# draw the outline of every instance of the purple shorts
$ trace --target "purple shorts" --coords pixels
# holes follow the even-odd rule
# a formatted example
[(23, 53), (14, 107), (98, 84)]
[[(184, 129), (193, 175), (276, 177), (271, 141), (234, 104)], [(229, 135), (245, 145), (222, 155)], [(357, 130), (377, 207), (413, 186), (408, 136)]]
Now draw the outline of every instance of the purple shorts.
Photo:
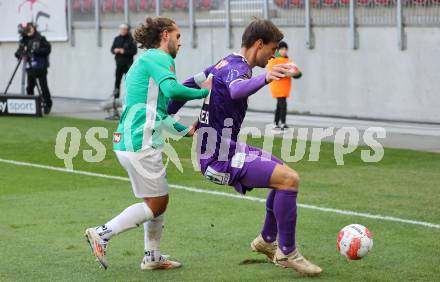
[(240, 148), (236, 154), (230, 159), (226, 161), (219, 161), (213, 158), (205, 159), (200, 161), (201, 170), (204, 176), (216, 184), (233, 186), (237, 192), (244, 194), (254, 188), (268, 188), (273, 171), (277, 164), (283, 164), (283, 162), (274, 156), (258, 148), (244, 144), (236, 143)]

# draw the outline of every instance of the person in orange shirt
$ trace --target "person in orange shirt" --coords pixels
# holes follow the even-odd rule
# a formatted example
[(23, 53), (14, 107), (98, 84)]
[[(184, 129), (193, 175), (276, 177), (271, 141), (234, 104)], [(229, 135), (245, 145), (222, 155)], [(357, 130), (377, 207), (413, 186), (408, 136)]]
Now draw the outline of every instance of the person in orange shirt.
[(294, 61), (290, 60), (287, 54), (288, 50), (288, 46), (286, 42), (281, 41), (278, 46), (277, 51), (275, 55), (276, 57), (270, 60), (267, 67), (270, 70), (274, 65), (285, 64), (292, 65), (293, 70), (292, 73), (287, 74), (287, 77), (271, 82), (269, 86), (272, 94), (272, 97), (277, 99), (277, 105), (275, 113), (274, 125), (274, 129), (279, 129), (283, 130), (289, 128), (286, 124), (287, 104), (286, 99), (290, 96), (291, 88), (291, 79), (292, 77), (296, 79), (300, 78), (302, 74), (293, 62)]

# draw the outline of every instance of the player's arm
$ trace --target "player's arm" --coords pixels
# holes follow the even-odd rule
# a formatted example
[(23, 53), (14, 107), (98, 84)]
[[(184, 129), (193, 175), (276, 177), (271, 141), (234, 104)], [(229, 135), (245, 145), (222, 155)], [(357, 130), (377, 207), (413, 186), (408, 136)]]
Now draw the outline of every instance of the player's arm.
[(230, 95), (232, 99), (241, 99), (249, 97), (267, 84), (274, 80), (278, 80), (282, 78), (286, 77), (286, 74), (289, 69), (287, 66), (281, 65), (275, 65), (267, 73), (259, 75), (255, 77), (248, 79), (244, 76), (242, 76), (232, 81), (229, 85)]
[(171, 99), (188, 101), (189, 100), (200, 99), (206, 97), (209, 93), (209, 89), (196, 89), (184, 86), (180, 84), (173, 78), (169, 78), (162, 81), (159, 86), (162, 92), (167, 97)]
[(249, 79), (240, 78), (233, 81), (229, 84), (230, 95), (232, 99), (240, 99), (245, 98), (255, 93), (260, 89), (267, 84), (266, 80), (266, 76), (267, 75), (263, 74)]
[(188, 127), (178, 122), (173, 118), (171, 116), (167, 116), (165, 120), (164, 118), (164, 123), (166, 130), (174, 134), (180, 135), (181, 136), (185, 136), (190, 130)]
[(189, 127), (186, 126), (182, 124), (177, 121), (172, 117), (168, 115), (162, 120), (162, 124), (164, 127), (164, 129), (172, 134), (179, 136), (191, 137), (194, 133), (196, 128), (195, 124)]
[(168, 104), (167, 113), (170, 114), (175, 114), (185, 105), (186, 101), (175, 100), (171, 99)]
[[(197, 89), (205, 88), (208, 86), (204, 84), (208, 78), (212, 70), (215, 66), (216, 65), (212, 65), (201, 72), (189, 78), (183, 82), (183, 85), (190, 88)], [(186, 101), (183, 101), (174, 99), (170, 99), (167, 110), (168, 114), (175, 114), (185, 105)]]
[(207, 80), (211, 73), (215, 65), (213, 65), (207, 68), (203, 71), (189, 78), (183, 82), (183, 85), (187, 87), (198, 89), (204, 88), (205, 87), (204, 82)]

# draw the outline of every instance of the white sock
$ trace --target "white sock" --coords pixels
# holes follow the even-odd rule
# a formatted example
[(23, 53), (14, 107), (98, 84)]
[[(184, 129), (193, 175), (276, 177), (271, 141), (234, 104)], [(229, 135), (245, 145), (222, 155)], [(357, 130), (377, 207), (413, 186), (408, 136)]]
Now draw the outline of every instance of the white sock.
[(123, 211), (118, 215), (105, 224), (96, 228), (98, 234), (105, 240), (109, 240), (113, 236), (133, 228), (137, 227), (143, 223), (153, 218), (153, 213), (149, 207), (144, 203), (138, 203), (130, 206)]
[(144, 223), (144, 235), (145, 251), (145, 255), (149, 260), (154, 261), (159, 260), (160, 256), (160, 243), (163, 227), (164, 218), (164, 214), (159, 216), (150, 220), (150, 221)]

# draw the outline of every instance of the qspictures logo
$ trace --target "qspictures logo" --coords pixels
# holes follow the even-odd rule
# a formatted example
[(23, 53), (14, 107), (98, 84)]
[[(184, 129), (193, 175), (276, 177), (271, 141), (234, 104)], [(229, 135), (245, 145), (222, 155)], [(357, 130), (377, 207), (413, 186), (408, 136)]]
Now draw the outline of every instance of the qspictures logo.
[[(379, 127), (369, 127), (362, 131), (353, 127), (345, 127), (339, 128), (330, 127), (326, 128), (293, 128), (281, 136), (280, 159), (288, 163), (298, 162), (307, 159), (311, 162), (319, 162), (322, 141), (328, 138), (333, 138), (333, 158), (338, 166), (345, 164), (344, 158), (353, 153), (360, 153), (360, 159), (366, 163), (375, 163), (381, 161), (384, 156), (384, 149), (379, 140), (386, 138), (386, 129)], [(180, 118), (175, 114), (174, 118), (168, 116), (158, 122), (149, 122), (137, 128), (132, 126), (134, 117), (141, 111), (148, 112), (154, 117), (156, 116), (155, 109), (142, 103), (134, 106), (129, 110), (123, 123), (123, 137), (120, 131), (112, 134), (114, 144), (122, 144), (126, 151), (137, 152), (141, 149), (154, 148), (159, 151), (165, 160), (163, 171), (156, 173), (145, 170), (140, 163), (140, 159), (132, 158), (132, 166), (142, 175), (154, 179), (162, 175), (171, 161), (179, 171), (183, 173), (183, 167), (178, 151), (171, 140), (178, 141), (186, 135), (187, 131), (176, 131), (175, 125)], [(229, 160), (231, 149), (235, 150), (235, 156), (239, 157), (242, 153), (243, 144), (247, 144), (247, 138), (261, 138), (263, 142), (262, 150), (267, 156), (260, 161), (271, 161), (274, 147), (274, 136), (271, 123), (262, 130), (255, 127), (241, 127), (239, 140), (233, 140), (232, 134), (233, 119), (225, 118), (221, 132), (210, 126), (201, 127), (193, 134), (191, 150), (191, 161), (194, 171), (200, 171), (200, 160), (206, 160), (213, 157), (220, 161), (225, 161)], [(80, 144), (83, 138), (79, 129), (75, 127), (64, 127), (58, 132), (55, 147), (55, 156), (64, 161), (66, 169), (73, 170), (73, 159), (79, 154)], [(92, 127), (85, 133), (85, 140), (92, 149), (83, 150), (83, 159), (87, 162), (102, 162), (106, 155), (106, 147), (102, 141), (110, 136), (107, 129), (103, 127)], [(135, 144), (132, 137), (138, 135), (142, 129), (142, 144)], [(250, 157), (245, 160), (251, 162), (255, 159)], [(364, 144), (363, 148), (357, 150), (360, 144)], [(139, 158), (143, 158), (145, 154), (138, 154)], [(293, 134), (294, 130), (298, 133), (295, 138)]]

